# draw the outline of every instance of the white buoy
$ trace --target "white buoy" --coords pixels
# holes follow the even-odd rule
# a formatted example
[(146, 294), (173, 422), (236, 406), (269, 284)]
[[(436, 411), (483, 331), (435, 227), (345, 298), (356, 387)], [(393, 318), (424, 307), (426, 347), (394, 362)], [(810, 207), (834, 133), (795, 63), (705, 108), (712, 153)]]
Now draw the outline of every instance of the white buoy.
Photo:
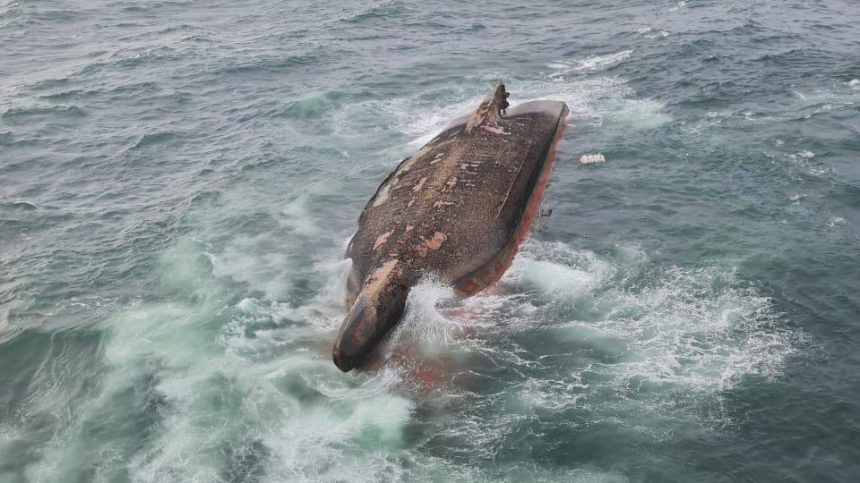
[(580, 161), (583, 164), (589, 164), (604, 163), (606, 160), (603, 154), (593, 154), (591, 155), (585, 155), (581, 156)]

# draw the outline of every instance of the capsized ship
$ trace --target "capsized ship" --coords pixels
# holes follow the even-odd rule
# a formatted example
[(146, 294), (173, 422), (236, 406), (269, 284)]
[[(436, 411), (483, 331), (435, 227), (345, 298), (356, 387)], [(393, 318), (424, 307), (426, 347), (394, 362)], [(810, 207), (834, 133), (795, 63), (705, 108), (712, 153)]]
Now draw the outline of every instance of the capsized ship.
[(472, 114), (455, 120), (441, 133), (416, 153), (403, 161), (381, 184), (360, 215), (357, 231), (349, 243), (345, 256), (353, 261), (347, 282), (347, 306), (349, 310), (333, 348), (333, 359), (338, 368), (346, 372), (361, 365), (401, 319), (410, 289), (427, 273), (436, 273), (464, 296), (475, 294), (497, 281), (510, 265), (536, 214), (551, 171), (556, 146), (563, 133), (568, 109), (563, 101), (531, 101), (509, 108), (504, 84), (498, 84), (491, 96), (484, 99)]

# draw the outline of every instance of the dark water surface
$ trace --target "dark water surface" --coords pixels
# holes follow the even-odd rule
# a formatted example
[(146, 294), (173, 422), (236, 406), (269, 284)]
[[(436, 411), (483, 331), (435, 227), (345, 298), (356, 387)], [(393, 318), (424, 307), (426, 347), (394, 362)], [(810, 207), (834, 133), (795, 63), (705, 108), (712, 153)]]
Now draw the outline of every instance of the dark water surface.
[[(570, 481), (587, 482), (852, 482), (860, 479), (860, 7), (854, 0), (547, 1), (518, 6), (509, 2), (413, 1), (303, 2), (0, 0), (0, 482)], [(343, 250), (363, 205), (385, 175), (459, 112), (476, 104), (496, 80), (505, 80), (514, 100), (564, 99), (572, 111), (543, 209), (549, 211), (497, 289), (463, 302), (431, 279), (412, 292), (405, 321), (388, 346), (393, 358), (377, 372), (341, 374), (330, 361), (329, 348), (343, 316)], [(604, 153), (607, 164), (584, 166), (580, 155)]]

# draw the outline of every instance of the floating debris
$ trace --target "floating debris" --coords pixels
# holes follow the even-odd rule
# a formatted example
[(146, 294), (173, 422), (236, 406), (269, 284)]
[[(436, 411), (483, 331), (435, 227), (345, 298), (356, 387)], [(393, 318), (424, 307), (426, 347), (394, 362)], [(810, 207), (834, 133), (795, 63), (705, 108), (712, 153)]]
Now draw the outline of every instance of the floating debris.
[(603, 154), (593, 154), (591, 155), (583, 155), (580, 159), (580, 163), (585, 164), (589, 164), (604, 163), (606, 160)]

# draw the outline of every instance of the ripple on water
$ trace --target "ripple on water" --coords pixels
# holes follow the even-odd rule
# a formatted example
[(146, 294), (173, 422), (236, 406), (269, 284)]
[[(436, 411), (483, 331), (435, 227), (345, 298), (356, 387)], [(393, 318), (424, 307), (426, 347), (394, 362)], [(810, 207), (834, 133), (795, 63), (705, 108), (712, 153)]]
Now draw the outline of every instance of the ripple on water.
[(71, 106), (48, 106), (20, 108), (9, 108), (0, 115), (0, 119), (13, 125), (33, 122), (38, 121), (67, 121), (76, 120), (86, 116), (86, 112), (79, 107), (73, 105)]

